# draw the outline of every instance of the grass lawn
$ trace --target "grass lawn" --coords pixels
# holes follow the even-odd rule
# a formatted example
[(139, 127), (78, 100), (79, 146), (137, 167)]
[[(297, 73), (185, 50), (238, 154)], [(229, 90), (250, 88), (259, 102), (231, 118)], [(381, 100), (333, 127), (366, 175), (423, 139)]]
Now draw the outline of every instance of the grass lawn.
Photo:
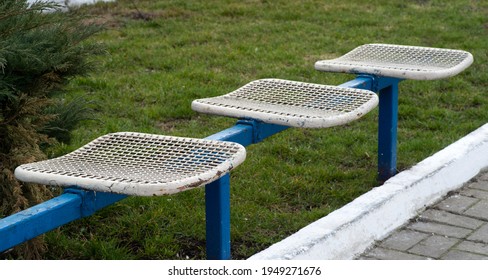
[[(83, 95), (96, 104), (96, 121), (86, 122), (74, 132), (72, 143), (58, 146), (49, 152), (51, 156), (58, 156), (73, 150), (103, 134), (121, 131), (132, 131), (179, 136), (205, 137), (233, 125), (236, 120), (194, 113), (189, 107), (193, 99), (225, 94), (253, 80), (264, 78), (276, 78), (335, 85), (354, 79), (353, 75), (317, 72), (313, 66), (316, 60), (337, 57), (362, 44), (383, 43), (463, 49), (472, 53), (476, 61), (466, 71), (450, 79), (435, 81), (405, 81), (400, 84), (398, 168), (404, 170), (488, 122), (488, 2), (471, 0), (444, 1), (440, 0), (304, 0), (207, 0), (118, 0), (114, 3), (103, 3), (81, 9), (96, 15), (109, 27), (94, 39), (107, 45), (108, 55), (96, 58), (100, 71), (71, 81), (68, 99)], [(289, 129), (257, 145), (247, 147), (248, 159), (231, 174), (231, 194), (232, 256), (237, 259), (245, 259), (349, 202), (376, 186), (377, 108), (360, 120), (344, 126), (326, 129)], [(46, 234), (49, 249), (44, 258), (52, 259), (205, 259), (205, 217), (203, 188), (170, 196), (151, 198), (128, 198), (89, 217)]]

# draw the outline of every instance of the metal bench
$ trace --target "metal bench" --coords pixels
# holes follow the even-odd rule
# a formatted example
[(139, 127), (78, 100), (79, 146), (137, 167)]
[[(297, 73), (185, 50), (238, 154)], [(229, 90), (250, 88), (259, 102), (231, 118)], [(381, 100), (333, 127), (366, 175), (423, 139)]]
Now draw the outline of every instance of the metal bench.
[(398, 98), (398, 83), (404, 79), (419, 80), (433, 80), (451, 77), (461, 72), (472, 64), (474, 57), (467, 51), (424, 47), (381, 44), (366, 44), (358, 47), (338, 58), (329, 60), (320, 60), (315, 63), (315, 68), (320, 71), (331, 72), (338, 72), (358, 74), (357, 81), (342, 86), (365, 88), (379, 93), (378, 149), (378, 177), (380, 181), (385, 181), (396, 173), (397, 149)]
[(154, 196), (175, 193), (205, 185), (207, 240), (207, 259), (230, 259), (230, 186), (228, 172), (245, 159), (245, 146), (260, 142), (266, 138), (290, 127), (323, 128), (345, 124), (361, 117), (379, 104), (378, 172), (380, 180), (385, 180), (396, 173), (396, 140), (398, 101), (398, 83), (404, 79), (430, 80), (453, 76), (467, 68), (473, 61), (471, 54), (463, 51), (380, 44), (363, 45), (338, 59), (318, 61), (315, 65), (317, 70), (358, 74), (357, 78), (338, 86), (330, 86), (276, 79), (266, 79), (254, 81), (228, 94), (192, 101), (192, 109), (198, 112), (239, 118), (235, 126), (202, 139), (185, 138), (125, 132), (105, 135), (69, 154), (55, 159), (23, 165), (17, 168), (15, 175), (22, 181), (67, 187), (64, 194), (51, 200), (0, 220), (0, 252), (31, 238), (74, 220), (91, 215), (97, 210), (122, 199), (127, 195)]

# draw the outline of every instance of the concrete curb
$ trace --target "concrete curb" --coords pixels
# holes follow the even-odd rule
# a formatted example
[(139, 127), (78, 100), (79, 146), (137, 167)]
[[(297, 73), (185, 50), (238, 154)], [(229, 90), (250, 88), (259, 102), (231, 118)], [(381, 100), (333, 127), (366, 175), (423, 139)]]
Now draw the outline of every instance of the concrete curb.
[(457, 189), (479, 173), (484, 167), (488, 166), (488, 123), (473, 132), (411, 168), (396, 175), (382, 185), (359, 197), (350, 203), (319, 220), (305, 227), (296, 233), (249, 258), (251, 260), (314, 259), (352, 259), (378, 240), (386, 236), (392, 231), (404, 224), (428, 206), (440, 199), (450, 191)]

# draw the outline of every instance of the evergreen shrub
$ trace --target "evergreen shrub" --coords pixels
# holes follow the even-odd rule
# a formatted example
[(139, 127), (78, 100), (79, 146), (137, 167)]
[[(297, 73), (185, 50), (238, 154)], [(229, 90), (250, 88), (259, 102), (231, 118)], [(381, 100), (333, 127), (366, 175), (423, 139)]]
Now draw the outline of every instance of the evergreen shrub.
[[(87, 111), (87, 103), (80, 99), (70, 102), (64, 101), (63, 96), (65, 86), (71, 77), (88, 73), (93, 67), (91, 56), (101, 53), (101, 47), (96, 43), (85, 40), (101, 29), (85, 17), (73, 11), (62, 12), (60, 6), (53, 2), (36, 2), (30, 5), (24, 0), (1, 0), (0, 5), (0, 218), (30, 207), (53, 196), (53, 191), (45, 186), (21, 183), (14, 178), (14, 170), (18, 165), (45, 159), (46, 155), (43, 149), (60, 141), (68, 141), (70, 132)], [(30, 259), (38, 257), (44, 248), (42, 238), (38, 238), (10, 251), (9, 257)]]

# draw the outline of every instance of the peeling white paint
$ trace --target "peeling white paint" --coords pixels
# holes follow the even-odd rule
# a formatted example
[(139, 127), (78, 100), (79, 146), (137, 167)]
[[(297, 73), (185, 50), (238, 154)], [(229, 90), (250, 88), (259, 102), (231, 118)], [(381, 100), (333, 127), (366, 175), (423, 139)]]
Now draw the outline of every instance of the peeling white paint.
[(321, 219), (307, 226), (291, 236), (273, 245), (269, 248), (251, 257), (250, 260), (279, 259), (351, 259), (362, 252), (377, 240), (381, 239), (416, 215), (426, 207), (439, 200), (449, 192), (458, 188), (475, 176), (484, 168), (488, 166), (488, 124), (485, 125), (411, 168), (393, 177), (384, 184), (361, 196), (352, 202)]

